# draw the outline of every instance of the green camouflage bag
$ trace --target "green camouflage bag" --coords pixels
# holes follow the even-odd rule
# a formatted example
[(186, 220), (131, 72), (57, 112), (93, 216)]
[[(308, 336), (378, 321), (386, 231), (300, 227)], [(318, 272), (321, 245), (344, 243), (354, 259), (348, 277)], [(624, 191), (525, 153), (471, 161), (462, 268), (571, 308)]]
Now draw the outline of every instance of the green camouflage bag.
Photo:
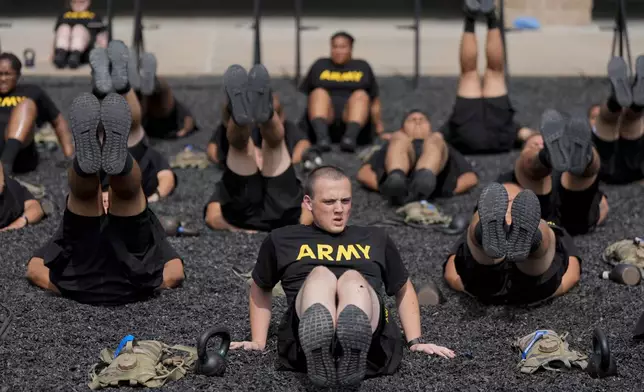
[(128, 386), (143, 386), (151, 388), (158, 388), (162, 386), (168, 381), (174, 381), (183, 378), (188, 371), (192, 369), (198, 357), (196, 348), (180, 345), (170, 346), (158, 341), (145, 340), (136, 342), (129, 341), (114, 359), (114, 350), (102, 349), (100, 356), (101, 362), (93, 366), (90, 372), (91, 381), (88, 385), (92, 390), (96, 390), (109, 387)]
[[(251, 276), (252, 272), (247, 272), (245, 273), (233, 266), (233, 273), (237, 276), (242, 279), (246, 282), (247, 287), (251, 287), (250, 286), (253, 280)], [(280, 282), (279, 281), (272, 291), (272, 295), (275, 297), (285, 297), (285, 293)]]
[(384, 145), (376, 145), (378, 144), (367, 147), (363, 150), (359, 152), (358, 157), (361, 161), (363, 163), (367, 163), (376, 152), (380, 150), (383, 146)]
[(190, 168), (204, 169), (209, 166), (210, 162), (206, 153), (201, 151), (197, 151), (191, 146), (187, 146), (181, 152), (171, 159), (170, 164), (171, 168), (183, 168), (181, 169)]
[(634, 239), (627, 239), (616, 242), (608, 246), (603, 253), (602, 258), (605, 262), (615, 265), (618, 264), (629, 264), (634, 265), (640, 268), (644, 268), (644, 240), (636, 236)]
[(573, 365), (585, 370), (588, 365), (587, 356), (571, 349), (566, 341), (568, 334), (566, 333), (560, 336), (554, 331), (550, 330), (537, 330), (537, 331), (518, 339), (514, 344), (521, 352), (522, 358), (518, 365), (522, 373), (531, 374), (542, 368), (547, 370), (554, 371), (570, 370)]
[(418, 201), (409, 203), (397, 209), (396, 213), (404, 217), (404, 223), (408, 224), (435, 225), (442, 224), (447, 225), (451, 222), (452, 218), (441, 213), (436, 206), (425, 201)]
[(13, 179), (29, 191), (35, 198), (39, 200), (44, 198), (46, 195), (46, 191), (44, 186), (40, 185), (35, 185), (19, 179), (15, 178)]
[(43, 127), (35, 133), (34, 137), (34, 141), (36, 145), (41, 147), (48, 151), (54, 151), (58, 149), (60, 145), (58, 138), (54, 130), (50, 127)]

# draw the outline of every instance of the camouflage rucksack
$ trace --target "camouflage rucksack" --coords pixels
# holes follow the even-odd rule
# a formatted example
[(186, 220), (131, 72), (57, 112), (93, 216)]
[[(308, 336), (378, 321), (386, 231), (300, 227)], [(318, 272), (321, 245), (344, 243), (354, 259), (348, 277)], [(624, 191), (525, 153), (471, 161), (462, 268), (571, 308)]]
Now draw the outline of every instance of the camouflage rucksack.
[(115, 350), (103, 349), (100, 355), (101, 362), (93, 366), (90, 372), (91, 382), (87, 385), (93, 390), (110, 387), (127, 386), (143, 386), (151, 388), (158, 388), (162, 386), (168, 381), (178, 380), (184, 377), (188, 371), (192, 369), (197, 358), (197, 348), (177, 345), (169, 346), (161, 342), (151, 340), (135, 341), (129, 340), (114, 358)]
[(542, 368), (547, 370), (556, 371), (567, 370), (571, 369), (573, 365), (585, 370), (588, 365), (588, 357), (585, 355), (570, 349), (566, 340), (568, 334), (566, 333), (560, 336), (554, 331), (550, 330), (537, 330), (537, 331), (518, 339), (514, 344), (521, 352), (522, 358), (518, 365), (522, 373), (526, 373), (531, 374)]
[(644, 268), (644, 239), (637, 237), (633, 239), (628, 239), (619, 241), (612, 244), (606, 248), (602, 256), (604, 261), (614, 265), (619, 264), (629, 264), (634, 265), (640, 268)]
[[(233, 266), (233, 273), (237, 276), (245, 281), (249, 288), (253, 280), (251, 276), (252, 275), (252, 271), (245, 273)], [(272, 295), (275, 297), (284, 297), (285, 293), (280, 282), (279, 281), (272, 291)]]
[(441, 213), (436, 206), (426, 201), (418, 201), (409, 203), (397, 209), (396, 213), (404, 217), (404, 223), (408, 224), (433, 225), (442, 224), (447, 225), (451, 222), (452, 218)]
[(358, 153), (358, 157), (363, 163), (367, 163), (375, 153), (382, 149), (383, 145), (380, 145), (376, 144), (366, 148), (360, 152)]
[(209, 166), (210, 162), (205, 152), (195, 150), (192, 146), (188, 145), (181, 152), (171, 159), (170, 164), (171, 168), (193, 168), (204, 169)]
[(59, 148), (60, 144), (58, 137), (52, 127), (43, 127), (35, 133), (34, 137), (34, 141), (36, 145), (48, 151), (54, 151)]

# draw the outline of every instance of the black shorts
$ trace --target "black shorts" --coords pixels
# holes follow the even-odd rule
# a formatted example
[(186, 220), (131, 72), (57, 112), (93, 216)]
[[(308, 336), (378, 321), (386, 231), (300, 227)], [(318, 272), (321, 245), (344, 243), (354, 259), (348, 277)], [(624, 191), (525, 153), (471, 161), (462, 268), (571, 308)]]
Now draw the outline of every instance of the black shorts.
[[(541, 195), (537, 195), (540, 202), (542, 219), (552, 222), (559, 226), (563, 227), (569, 234), (574, 236), (589, 233), (596, 229), (600, 216), (600, 204), (602, 199), (605, 195), (599, 188), (599, 178), (588, 189), (581, 191), (576, 191), (565, 189), (561, 184), (561, 173), (553, 173), (552, 178), (552, 190), (549, 194)], [(500, 175), (496, 182), (503, 183), (512, 183), (521, 186), (513, 170)]]
[(39, 163), (39, 154), (36, 145), (35, 141), (34, 141), (28, 145), (20, 150), (15, 159), (13, 167), (13, 172), (17, 174), (27, 173), (36, 170)]
[(466, 232), (456, 244), (454, 263), (456, 270), (464, 286), (466, 292), (474, 296), (483, 303), (494, 305), (508, 304), (517, 305), (532, 304), (552, 297), (559, 287), (562, 279), (568, 268), (569, 262), (569, 257), (577, 257), (581, 264), (581, 258), (572, 238), (564, 229), (551, 225), (556, 237), (556, 251), (550, 267), (546, 272), (539, 276), (530, 276), (523, 273), (512, 263), (507, 260), (492, 266), (479, 264), (473, 257), (466, 242)]
[[(180, 102), (175, 98), (173, 107), (167, 115), (160, 117), (154, 117), (149, 115), (145, 115), (142, 121), (142, 125), (149, 137), (163, 139), (171, 139), (177, 137), (177, 132), (181, 130), (184, 126), (184, 121), (186, 117), (192, 116), (189, 110)], [(193, 132), (198, 131), (198, 127), (195, 121)]]
[(501, 97), (489, 98), (469, 98), (457, 97), (452, 113), (445, 130), (445, 139), (455, 148), (464, 154), (491, 153), (505, 152), (509, 151), (514, 147), (517, 136), (517, 127), (514, 121), (514, 110), (507, 94)]
[(250, 176), (241, 176), (226, 168), (222, 177), (215, 187), (215, 191), (207, 203), (204, 212), (204, 216), (209, 205), (214, 202), (220, 202), (223, 218), (230, 224), (241, 229), (267, 231), (290, 225), (298, 224), (301, 216), (301, 204), (303, 200), (303, 189), (294, 169), (291, 165), (284, 173), (275, 177), (264, 177), (258, 172)]
[[(331, 95), (331, 99), (334, 112), (334, 117), (333, 121), (329, 126), (329, 135), (332, 143), (340, 143), (346, 129), (346, 125), (344, 122), (343, 117), (344, 109), (349, 98), (349, 96), (337, 96)], [(369, 115), (367, 122), (360, 131), (357, 140), (357, 145), (362, 146), (372, 144), (375, 136), (374, 125)], [(316, 143), (317, 139), (308, 115), (308, 107), (306, 108), (304, 116), (301, 120), (299, 126), (305, 130), (309, 140), (314, 144)]]
[[(449, 152), (448, 159), (442, 171), (437, 175), (436, 182), (436, 187), (431, 197), (448, 197), (453, 196), (457, 185), (458, 178), (463, 174), (474, 171), (472, 167), (459, 152), (448, 146)], [(378, 180), (378, 184), (382, 184), (386, 180), (387, 176), (385, 168), (385, 163), (388, 146), (386, 143), (381, 149), (374, 153), (368, 163), (376, 174)], [(419, 139), (413, 141), (416, 162), (423, 152), (424, 140)]]
[[(379, 323), (377, 329), (373, 334), (371, 344), (367, 358), (367, 378), (394, 374), (402, 361), (403, 353), (403, 339), (399, 328), (395, 321), (390, 319), (390, 313), (379, 296), (381, 307)], [(301, 372), (306, 373), (306, 359), (300, 343), (298, 334), (299, 328), (299, 318), (295, 309), (295, 302), (293, 300), (284, 314), (278, 330), (278, 370)]]
[(50, 269), (50, 280), (60, 291), (62, 295), (78, 302), (99, 305), (116, 305), (133, 302), (147, 298), (162, 284), (164, 267), (166, 263), (179, 257), (167, 240), (165, 232), (154, 213), (147, 209), (138, 215), (129, 217), (119, 217), (111, 215), (105, 215), (98, 217), (88, 217), (77, 215), (66, 209), (61, 224), (51, 239), (32, 256), (44, 259), (45, 266)]
[(627, 184), (644, 179), (644, 136), (636, 140), (630, 140), (620, 139), (611, 142), (602, 140), (593, 133), (593, 141), (601, 160), (600, 179), (606, 183), (615, 184)]

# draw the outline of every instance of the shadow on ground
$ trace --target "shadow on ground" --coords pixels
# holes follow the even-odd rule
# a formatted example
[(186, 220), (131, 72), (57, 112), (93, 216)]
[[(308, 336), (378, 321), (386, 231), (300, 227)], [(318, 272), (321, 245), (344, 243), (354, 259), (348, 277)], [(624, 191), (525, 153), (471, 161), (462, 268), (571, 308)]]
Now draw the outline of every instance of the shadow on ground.
[[(641, 186), (605, 187), (611, 207), (610, 218), (596, 233), (575, 239), (584, 256), (582, 283), (568, 295), (535, 309), (485, 307), (449, 291), (441, 279), (441, 265), (454, 238), (404, 227), (388, 229), (398, 245), (415, 282), (432, 277), (447, 295), (447, 304), (422, 309), (423, 335), (433, 342), (451, 347), (459, 353), (471, 353), (472, 359), (460, 356), (451, 361), (406, 352), (398, 374), (364, 382), (363, 390), (394, 391), (511, 391), (546, 390), (551, 391), (642, 390), (644, 361), (643, 347), (631, 341), (632, 330), (644, 303), (643, 286), (629, 288), (599, 279), (598, 274), (606, 268), (598, 255), (610, 242), (644, 233)], [(33, 249), (43, 243), (59, 224), (60, 212), (45, 222), (16, 233), (0, 234), (0, 299), (11, 308), (16, 317), (0, 347), (0, 383), (3, 391), (87, 391), (88, 371), (103, 347), (115, 347), (123, 336), (130, 333), (141, 339), (159, 339), (171, 344), (194, 344), (198, 335), (209, 326), (220, 324), (230, 327), (235, 339), (245, 339), (249, 333), (246, 290), (230, 269), (234, 266), (250, 270), (264, 234), (214, 233), (204, 228), (200, 238), (170, 239), (185, 260), (188, 279), (185, 287), (144, 303), (117, 308), (100, 308), (81, 305), (48, 295), (29, 286), (24, 278), (25, 264)], [(522, 375), (516, 369), (520, 355), (511, 348), (512, 341), (541, 327), (571, 332), (571, 347), (589, 352), (592, 330), (598, 326), (607, 332), (621, 376), (597, 382), (581, 372)], [(231, 353), (226, 377), (213, 379), (192, 375), (164, 387), (168, 391), (206, 390), (261, 391), (307, 390), (305, 378), (274, 370), (276, 338), (270, 337), (266, 353)], [(589, 104), (602, 100), (608, 88), (602, 80), (576, 79), (515, 79), (510, 87), (520, 122), (536, 127), (541, 111), (551, 107), (583, 114)], [(391, 78), (380, 82), (386, 126), (397, 127), (405, 110), (413, 106), (429, 111), (436, 127), (446, 119), (454, 99), (456, 78), (425, 78), (418, 93), (413, 92), (407, 79)], [(193, 110), (203, 129), (184, 143), (205, 146), (218, 119), (222, 98), (219, 78), (172, 80), (177, 96)], [(180, 214), (200, 220), (204, 203), (211, 193), (216, 172), (212, 169), (201, 171), (179, 170), (179, 190), (156, 209), (165, 214)], [(66, 191), (66, 173), (55, 165), (63, 156), (58, 152), (43, 157), (39, 170), (23, 179), (44, 184), (60, 206)], [(355, 184), (353, 223), (368, 223), (392, 212), (377, 195), (364, 191)], [(88, 79), (56, 79), (38, 79), (65, 113), (76, 94), (88, 90)], [(500, 170), (510, 169), (516, 153), (472, 158), (484, 184), (494, 179)], [(296, 118), (303, 108), (304, 99), (289, 81), (274, 81), (290, 118)], [(436, 202), (449, 213), (470, 212), (482, 186), (470, 194)], [(355, 175), (359, 166), (357, 158), (334, 152), (329, 159)], [(156, 147), (168, 155), (180, 151), (183, 142), (159, 142)], [(273, 323), (277, 323), (285, 307), (279, 302), (274, 308)]]

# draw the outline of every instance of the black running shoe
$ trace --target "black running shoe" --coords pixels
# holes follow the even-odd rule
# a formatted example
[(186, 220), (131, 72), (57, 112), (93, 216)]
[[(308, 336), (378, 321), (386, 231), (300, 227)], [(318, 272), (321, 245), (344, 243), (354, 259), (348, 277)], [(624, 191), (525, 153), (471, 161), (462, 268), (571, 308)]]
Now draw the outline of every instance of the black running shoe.
[(107, 51), (111, 66), (111, 77), (114, 90), (118, 93), (126, 93), (130, 86), (128, 76), (129, 50), (123, 41), (117, 40), (112, 40), (108, 46)]
[(69, 116), (69, 122), (75, 145), (75, 157), (82, 172), (88, 174), (98, 173), (101, 168), (101, 149), (100, 142), (98, 138), (97, 130), (101, 116), (101, 105), (98, 99), (93, 95), (89, 93), (83, 93), (74, 99), (71, 105)]
[(385, 180), (379, 185), (380, 193), (394, 205), (399, 205), (404, 203), (408, 195), (408, 180), (406, 176), (399, 172), (393, 172), (388, 174)]
[(498, 183), (492, 183), (485, 187), (480, 196), (478, 202), (479, 223), (481, 232), (481, 245), (486, 255), (494, 259), (500, 259), (506, 256), (508, 248), (507, 234), (505, 230), (505, 220), (508, 204), (508, 195), (504, 186)]
[(335, 332), (333, 322), (333, 318), (329, 310), (318, 302), (307, 309), (301, 316), (298, 330), (300, 343), (306, 359), (307, 365), (307, 373), (309, 378), (313, 384), (319, 387), (331, 387), (336, 385), (336, 371), (335, 362), (332, 353), (332, 344)]
[(232, 118), (235, 123), (240, 126), (246, 126), (253, 123), (253, 119), (248, 98), (248, 75), (245, 69), (239, 65), (231, 65), (225, 72), (223, 81), (224, 87), (224, 92), (226, 93), (229, 105), (229, 110)]
[(566, 119), (556, 110), (549, 109), (542, 113), (540, 130), (544, 141), (544, 147), (547, 151), (550, 158), (550, 162), (553, 170), (560, 172), (564, 172), (568, 171), (570, 166), (569, 145), (566, 136)]
[(149, 96), (153, 94), (156, 88), (156, 80), (157, 64), (157, 60), (154, 54), (150, 53), (144, 53), (141, 55), (140, 66), (140, 92), (145, 96)]
[(115, 93), (111, 93), (102, 100), (100, 116), (105, 134), (102, 152), (102, 169), (109, 175), (118, 175), (123, 172), (129, 152), (127, 147), (127, 143), (132, 121), (131, 111), (125, 98)]
[(579, 176), (583, 175), (593, 158), (592, 145), (592, 130), (590, 124), (586, 118), (574, 118), (569, 121), (566, 133), (566, 139), (568, 140), (569, 172), (574, 175)]
[(361, 384), (366, 374), (367, 362), (367, 358), (372, 338), (372, 333), (370, 321), (366, 313), (355, 305), (348, 305), (338, 316), (336, 333), (338, 342), (342, 349), (342, 356), (338, 359), (337, 376), (339, 385), (348, 387), (357, 386)]
[(644, 109), (644, 56), (639, 56), (636, 61), (636, 72), (632, 89), (632, 95), (633, 105)]
[(489, 15), (494, 12), (495, 12), (496, 8), (495, 0), (479, 0), (480, 6), (480, 10), (481, 14), (485, 15)]
[(612, 94), (619, 105), (624, 108), (630, 107), (633, 103), (633, 89), (628, 74), (628, 66), (622, 57), (613, 57), (608, 64), (608, 77), (611, 84)]
[(508, 243), (507, 260), (514, 262), (521, 262), (526, 260), (534, 248), (540, 244), (541, 240), (541, 234), (539, 230), (539, 225), (541, 218), (541, 212), (539, 200), (532, 190), (523, 190), (514, 198), (511, 211), (512, 221), (508, 238)]
[(481, 4), (479, 0), (464, 0), (464, 4), (463, 8), (466, 15), (471, 18), (476, 19), (481, 12)]
[(108, 49), (97, 47), (90, 51), (89, 61), (90, 63), (92, 78), (92, 83), (94, 91), (98, 93), (101, 97), (106, 95), (113, 91), (113, 84), (110, 72), (110, 62), (107, 50)]
[(257, 124), (263, 124), (270, 120), (274, 114), (273, 101), (270, 84), (270, 75), (266, 68), (261, 64), (257, 64), (252, 67), (248, 75), (248, 98), (254, 121)]

